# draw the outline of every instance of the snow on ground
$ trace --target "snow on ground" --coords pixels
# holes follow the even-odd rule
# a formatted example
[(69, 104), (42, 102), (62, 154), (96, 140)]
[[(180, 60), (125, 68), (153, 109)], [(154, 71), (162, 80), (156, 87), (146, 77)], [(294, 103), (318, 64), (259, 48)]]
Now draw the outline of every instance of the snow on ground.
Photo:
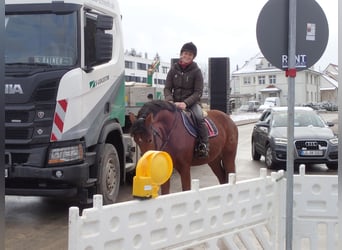
[(254, 120), (259, 119), (261, 114), (262, 113), (252, 112), (233, 112), (233, 114), (231, 116), (232, 120), (235, 121)]

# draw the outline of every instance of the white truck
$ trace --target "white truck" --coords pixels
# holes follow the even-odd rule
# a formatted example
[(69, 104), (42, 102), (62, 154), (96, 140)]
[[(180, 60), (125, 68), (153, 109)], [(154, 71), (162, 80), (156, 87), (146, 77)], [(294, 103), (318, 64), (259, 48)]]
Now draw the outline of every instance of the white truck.
[(116, 0), (5, 0), (5, 7), (5, 169), (5, 194), (10, 195), (45, 196), (76, 199), (81, 203), (90, 203), (94, 194), (102, 194), (105, 205), (116, 201), (120, 185), (125, 182), (127, 172), (134, 170), (138, 156), (138, 151), (129, 135), (124, 133), (129, 130), (125, 126), (125, 112), (124, 51), (121, 26), (121, 14)]
[(277, 107), (281, 106), (280, 99), (279, 97), (266, 97), (264, 103), (265, 104), (260, 105), (258, 109), (258, 111), (263, 111), (267, 108), (272, 107)]

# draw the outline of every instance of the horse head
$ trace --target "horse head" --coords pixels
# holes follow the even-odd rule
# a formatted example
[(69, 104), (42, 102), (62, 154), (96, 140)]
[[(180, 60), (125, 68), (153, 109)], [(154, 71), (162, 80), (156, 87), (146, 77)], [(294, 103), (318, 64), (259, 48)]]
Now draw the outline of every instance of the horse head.
[[(130, 119), (132, 124), (131, 131), (131, 135), (141, 150), (142, 154), (149, 150), (161, 150), (163, 141), (163, 130), (159, 125), (155, 126), (156, 120), (158, 120), (157, 116), (163, 111), (168, 111), (172, 113), (176, 112), (176, 106), (172, 103), (160, 100), (156, 100), (149, 102), (145, 103), (139, 111), (136, 117), (134, 114), (130, 114)], [(161, 122), (165, 125), (165, 120)]]
[(143, 154), (149, 150), (153, 150), (154, 148), (152, 131), (149, 129), (149, 124), (151, 124), (153, 119), (153, 114), (149, 114), (145, 119), (145, 117), (141, 117), (137, 118), (134, 114), (130, 114), (130, 120), (132, 124), (131, 131), (131, 135), (136, 143), (139, 147), (142, 155)]

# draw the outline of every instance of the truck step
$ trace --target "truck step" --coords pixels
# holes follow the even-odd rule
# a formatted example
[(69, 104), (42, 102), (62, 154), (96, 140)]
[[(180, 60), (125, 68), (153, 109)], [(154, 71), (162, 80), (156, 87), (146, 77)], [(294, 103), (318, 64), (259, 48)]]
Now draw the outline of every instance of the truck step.
[(90, 186), (94, 184), (95, 182), (96, 184), (97, 178), (89, 178), (86, 183), (86, 186)]

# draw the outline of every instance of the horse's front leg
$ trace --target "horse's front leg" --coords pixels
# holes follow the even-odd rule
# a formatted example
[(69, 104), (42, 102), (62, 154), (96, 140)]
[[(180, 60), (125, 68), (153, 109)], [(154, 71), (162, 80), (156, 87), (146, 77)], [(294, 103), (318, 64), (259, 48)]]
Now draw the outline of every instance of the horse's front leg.
[(182, 191), (186, 191), (191, 189), (191, 181), (190, 166), (186, 167), (184, 167), (180, 173), (182, 187)]
[(167, 194), (171, 193), (170, 192), (170, 177), (165, 183), (161, 185), (161, 193), (162, 195)]

